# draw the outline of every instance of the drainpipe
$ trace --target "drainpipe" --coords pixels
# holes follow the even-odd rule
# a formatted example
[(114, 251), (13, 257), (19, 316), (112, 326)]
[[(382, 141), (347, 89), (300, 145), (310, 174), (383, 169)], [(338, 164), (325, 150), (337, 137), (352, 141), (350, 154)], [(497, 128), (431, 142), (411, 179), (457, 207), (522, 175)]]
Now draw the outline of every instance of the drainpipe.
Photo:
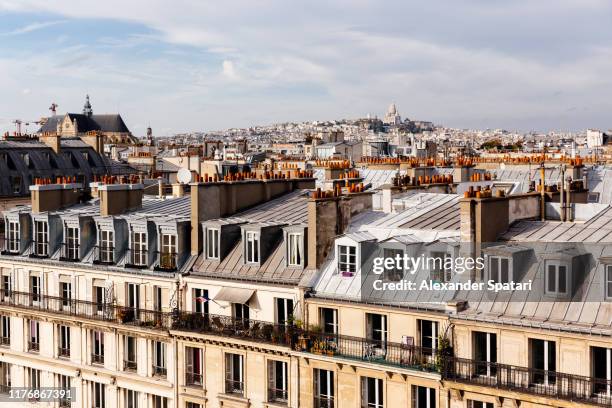
[(564, 187), (565, 181), (564, 183), (565, 177), (565, 169), (566, 171), (565, 165), (561, 165), (560, 168), (561, 172), (560, 193), (560, 218), (563, 223), (566, 219), (566, 212), (564, 202), (564, 195), (565, 191)]
[(567, 195), (566, 206), (567, 214), (566, 219), (571, 222), (572, 220), (572, 216), (571, 195), (571, 191), (570, 193), (572, 179), (569, 175), (567, 178), (567, 186), (566, 191)]
[(540, 173), (541, 195), (541, 200), (540, 204), (541, 216), (541, 221), (545, 221), (545, 169), (544, 162), (542, 162), (540, 168)]

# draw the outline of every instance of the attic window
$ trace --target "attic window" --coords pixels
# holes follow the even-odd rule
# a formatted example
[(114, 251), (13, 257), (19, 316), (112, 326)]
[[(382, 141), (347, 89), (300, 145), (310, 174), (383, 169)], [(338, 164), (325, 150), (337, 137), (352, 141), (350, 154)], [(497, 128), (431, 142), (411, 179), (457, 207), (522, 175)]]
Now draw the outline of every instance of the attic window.
[(302, 237), (302, 233), (288, 233), (287, 236), (287, 254), (288, 266), (301, 266), (303, 260)]
[(246, 231), (245, 250), (245, 258), (247, 263), (259, 263), (259, 234), (254, 231)]
[(510, 268), (510, 259), (506, 257), (494, 256), (489, 256), (489, 279), (494, 281), (496, 283), (510, 283), (512, 279), (512, 274)]
[(569, 281), (568, 278), (568, 264), (558, 261), (546, 261), (546, 270), (545, 275), (546, 283), (546, 293), (556, 295), (567, 294)]
[(612, 296), (612, 265), (606, 265), (605, 274), (605, 283), (606, 297), (611, 300)]
[(220, 229), (208, 228), (206, 230), (206, 255), (208, 259), (219, 259), (219, 243)]
[(338, 245), (338, 272), (345, 276), (351, 276), (355, 273), (357, 268), (356, 255), (356, 247), (354, 246)]
[(12, 176), (11, 178), (12, 186), (12, 190), (14, 194), (18, 194), (21, 193), (21, 176)]

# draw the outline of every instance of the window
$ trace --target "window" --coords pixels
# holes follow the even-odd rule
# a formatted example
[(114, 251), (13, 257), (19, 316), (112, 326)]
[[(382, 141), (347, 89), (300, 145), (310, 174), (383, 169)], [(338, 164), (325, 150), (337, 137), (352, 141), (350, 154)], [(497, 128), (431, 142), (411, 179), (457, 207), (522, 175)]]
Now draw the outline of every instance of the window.
[(369, 342), (370, 342), (369, 346), (377, 348), (385, 348), (387, 339), (387, 316), (379, 314), (366, 313), (366, 335)]
[(288, 366), (287, 362), (279, 361), (268, 361), (268, 402), (274, 402), (287, 403), (288, 399)]
[(11, 386), (11, 364), (9, 363), (4, 362), (0, 362), (0, 385), (4, 388), (10, 388)]
[(20, 234), (19, 223), (16, 221), (8, 221), (7, 226), (8, 239), (5, 249), (10, 253), (18, 253), (20, 249)]
[(147, 266), (147, 238), (145, 232), (132, 232), (132, 241), (131, 239), (132, 247), (132, 255), (131, 260), (133, 265), (142, 266)]
[(315, 369), (314, 374), (314, 408), (330, 408), (334, 407), (334, 374), (331, 370)]
[(484, 376), (495, 376), (497, 373), (497, 345), (496, 334), (485, 332), (473, 332), (473, 352), (474, 360), (476, 360), (476, 374)]
[(79, 229), (74, 227), (66, 227), (65, 232), (65, 237), (66, 237), (64, 257), (68, 260), (79, 260)]
[(35, 275), (31, 275), (33, 276), (30, 276), (30, 293), (31, 301), (33, 305), (37, 305), (40, 300), (41, 291), (40, 284), (40, 277)]
[(450, 255), (444, 252), (431, 252), (431, 259), (428, 264), (430, 271), (430, 279), (435, 281), (442, 282), (449, 282), (452, 278), (452, 269), (447, 269), (445, 266), (447, 258), (450, 258)]
[(383, 381), (382, 379), (367, 377), (361, 377), (361, 408), (384, 408), (383, 397)]
[(225, 358), (225, 392), (231, 394), (238, 394), (242, 395), (244, 391), (244, 382), (243, 384), (244, 373), (243, 356), (238, 354), (226, 353)]
[(185, 370), (186, 376), (185, 381), (186, 385), (203, 385), (203, 353), (202, 349), (198, 348), (190, 347), (185, 347), (185, 356), (186, 360), (185, 365)]
[(68, 397), (69, 393), (71, 393), (71, 377), (64, 375), (57, 374), (57, 384), (60, 389), (66, 391), (66, 397), (60, 398), (59, 405), (61, 407), (70, 407), (70, 400)]
[(139, 310), (140, 300), (140, 285), (135, 283), (127, 283), (127, 302), (126, 306), (135, 310)]
[(70, 326), (60, 325), (58, 327), (58, 335), (59, 339), (58, 350), (58, 357), (70, 357)]
[(206, 242), (207, 246), (207, 259), (219, 259), (219, 240), (220, 230), (218, 229), (207, 228)]
[(294, 305), (292, 299), (276, 298), (276, 323), (280, 325), (285, 325), (285, 326), (289, 325), (292, 321), (293, 317), (293, 309)]
[(9, 346), (10, 344), (11, 331), (10, 324), (10, 320), (11, 322), (10, 316), (0, 316), (0, 345)]
[(92, 382), (92, 408), (106, 408), (105, 401), (105, 385), (97, 382)]
[(161, 244), (160, 263), (160, 267), (164, 269), (175, 269), (177, 265), (176, 260), (176, 235), (172, 234), (161, 234)]
[(567, 264), (556, 261), (546, 261), (546, 272), (545, 276), (546, 286), (546, 293), (555, 295), (566, 294), (568, 293), (568, 269)]
[(420, 337), (421, 346), (425, 349), (423, 354), (429, 354), (433, 355), (433, 351), (437, 349), (438, 339), (438, 323), (433, 321), (419, 319), (418, 322), (419, 327)]
[(28, 384), (29, 388), (34, 389), (40, 389), (41, 383), (41, 372), (40, 370), (28, 367), (27, 370)]
[(124, 365), (124, 370), (130, 370), (135, 371), (137, 368), (137, 358), (136, 360), (137, 352), (137, 338), (130, 336), (124, 336), (124, 355), (123, 359)]
[(606, 265), (605, 268), (605, 288), (606, 298), (612, 298), (612, 265)]
[(554, 373), (556, 370), (556, 345), (554, 341), (535, 339), (529, 339), (530, 349), (530, 367), (539, 371), (532, 373), (531, 381), (536, 384), (550, 385), (555, 384), (556, 377)]
[(35, 221), (34, 225), (35, 241), (35, 255), (40, 256), (48, 256), (48, 223), (45, 221)]
[(489, 279), (492, 280), (496, 283), (510, 283), (512, 277), (509, 268), (509, 258), (496, 256), (489, 256)]
[(92, 331), (91, 335), (92, 339), (92, 347), (91, 360), (92, 364), (104, 364), (104, 332), (98, 331)]
[(233, 311), (233, 315), (234, 319), (241, 321), (250, 319), (249, 318), (250, 312), (249, 306), (245, 304), (235, 303), (232, 304)]
[(167, 374), (166, 360), (167, 348), (167, 344), (163, 342), (157, 341), (153, 341), (153, 362), (154, 360), (153, 369), (153, 374), (165, 377)]
[(302, 246), (302, 233), (287, 233), (287, 254), (288, 266), (301, 266), (303, 261)]
[(259, 234), (254, 231), (247, 231), (246, 234), (246, 244), (245, 242), (246, 248), (245, 252), (246, 254), (246, 263), (259, 263)]
[(186, 404), (186, 408), (202, 408), (201, 404), (196, 403), (192, 402), (187, 402)]
[(412, 385), (412, 408), (436, 408), (436, 393), (434, 388)]
[[(383, 280), (386, 281), (395, 282), (399, 281), (403, 279), (403, 269), (397, 267), (397, 262), (395, 262), (392, 269), (385, 268), (383, 274)], [(383, 257), (386, 259), (393, 259), (395, 260), (398, 256), (403, 259), (404, 255), (404, 251), (399, 249), (387, 248), (383, 248)]]
[(38, 352), (39, 348), (39, 339), (40, 341), (39, 333), (40, 335), (39, 328), (39, 322), (35, 320), (29, 320), (28, 323), (29, 332), (28, 345), (28, 351)]
[(8, 299), (11, 295), (12, 286), (11, 281), (11, 276), (9, 275), (2, 275), (2, 285), (3, 297), (8, 300)]
[(96, 310), (98, 314), (102, 314), (104, 312), (105, 296), (105, 288), (102, 286), (96, 286), (98, 285), (94, 286), (94, 299)]
[(356, 271), (356, 247), (350, 246), (338, 245), (338, 271), (343, 275), (348, 276), (352, 276)]
[(155, 285), (153, 287), (153, 307), (155, 311), (160, 312), (162, 311), (162, 287)]
[(14, 194), (20, 194), (21, 192), (21, 177), (19, 176), (12, 176), (11, 178), (12, 186), (12, 190)]
[(124, 391), (125, 399), (125, 408), (138, 408), (138, 400), (139, 396), (137, 391), (131, 390), (126, 390)]
[(494, 408), (494, 404), (493, 403), (478, 401), (472, 400), (468, 400), (468, 408)]
[(153, 408), (168, 408), (168, 399), (165, 397), (155, 395), (154, 397), (153, 395)]
[(209, 314), (209, 305), (208, 303), (209, 299), (208, 294), (208, 290), (199, 288), (193, 288), (193, 309), (195, 313), (205, 314)]
[(111, 230), (101, 230), (100, 233), (99, 259), (100, 262), (105, 263), (114, 263), (114, 232)]
[(609, 397), (612, 396), (612, 348), (595, 347), (591, 347), (592, 374), (595, 379), (593, 383), (594, 390), (592, 391), (596, 394), (604, 395)]
[(322, 331), (326, 334), (338, 334), (338, 324), (337, 309), (327, 308), (319, 308), (319, 315), (320, 313), (319, 319)]
[(72, 296), (71, 295), (72, 291), (71, 290), (71, 286), (72, 286), (70, 282), (60, 282), (60, 291), (62, 302), (62, 307), (65, 309), (69, 309), (71, 305)]

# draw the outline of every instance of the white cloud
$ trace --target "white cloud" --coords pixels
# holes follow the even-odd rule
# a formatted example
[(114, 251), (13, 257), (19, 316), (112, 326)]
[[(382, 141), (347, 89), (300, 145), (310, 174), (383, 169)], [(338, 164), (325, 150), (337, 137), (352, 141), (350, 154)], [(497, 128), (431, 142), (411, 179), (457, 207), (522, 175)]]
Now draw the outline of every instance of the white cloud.
[(222, 63), (222, 75), (226, 78), (233, 81), (240, 79), (237, 73), (233, 62), (229, 60), (224, 60)]
[(66, 21), (63, 20), (59, 21), (37, 22), (26, 25), (8, 32), (0, 33), (1, 36), (11, 36), (25, 34), (40, 30), (60, 24), (64, 23)]

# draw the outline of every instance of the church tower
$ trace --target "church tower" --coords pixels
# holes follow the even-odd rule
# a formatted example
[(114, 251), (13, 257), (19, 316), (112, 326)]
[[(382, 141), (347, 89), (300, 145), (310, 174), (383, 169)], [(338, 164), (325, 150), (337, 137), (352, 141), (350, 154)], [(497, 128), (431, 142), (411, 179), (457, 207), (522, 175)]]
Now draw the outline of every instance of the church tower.
[(86, 95), (86, 99), (83, 110), (83, 114), (87, 116), (91, 116), (93, 113), (92, 107), (90, 103), (89, 96), (90, 95)]

